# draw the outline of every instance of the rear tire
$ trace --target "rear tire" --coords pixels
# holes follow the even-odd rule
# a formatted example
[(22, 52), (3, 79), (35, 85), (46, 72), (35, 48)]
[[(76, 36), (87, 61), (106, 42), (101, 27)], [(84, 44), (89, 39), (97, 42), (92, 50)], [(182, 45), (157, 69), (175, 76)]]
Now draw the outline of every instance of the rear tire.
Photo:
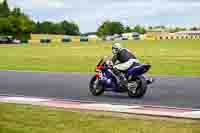
[(135, 92), (134, 92), (130, 90), (128, 90), (128, 96), (132, 98), (141, 98), (146, 94), (147, 88), (147, 82), (145, 78), (143, 77), (145, 76), (138, 76), (135, 80), (137, 81), (138, 85), (138, 87), (137, 87)]
[[(103, 85), (101, 85), (96, 77), (97, 76), (93, 76), (90, 82), (89, 86), (90, 92), (91, 92), (93, 96), (99, 96), (103, 94), (104, 93), (104, 89)], [(96, 83), (97, 82), (99, 83)]]

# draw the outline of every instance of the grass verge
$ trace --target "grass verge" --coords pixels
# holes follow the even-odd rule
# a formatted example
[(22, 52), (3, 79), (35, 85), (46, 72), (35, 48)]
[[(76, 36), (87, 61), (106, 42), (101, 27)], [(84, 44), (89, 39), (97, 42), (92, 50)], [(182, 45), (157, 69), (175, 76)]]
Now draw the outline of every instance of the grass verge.
[(200, 121), (189, 122), (187, 121), (176, 121), (154, 120), (147, 120), (128, 118), (118, 118), (101, 114), (97, 115), (88, 113), (74, 112), (68, 112), (63, 109), (57, 109), (42, 107), (24, 105), (8, 104), (4, 104), (0, 103), (0, 133), (49, 133), (104, 133), (178, 133), (176, 132), (185, 133), (200, 133)]
[[(24, 46), (0, 46), (0, 70), (27, 70), (40, 71), (63, 72), (93, 72), (95, 66), (98, 61), (102, 56), (107, 55), (111, 55), (111, 42), (87, 42), (75, 43), (71, 42), (71, 43), (62, 44), (58, 44), (42, 45), (35, 44)], [(177, 75), (196, 76), (200, 76), (200, 70), (199, 72), (200, 64), (200, 40), (161, 40), (159, 41), (120, 41), (123, 45), (133, 51), (143, 63), (148, 62), (152, 64), (152, 68), (149, 74), (160, 75)]]

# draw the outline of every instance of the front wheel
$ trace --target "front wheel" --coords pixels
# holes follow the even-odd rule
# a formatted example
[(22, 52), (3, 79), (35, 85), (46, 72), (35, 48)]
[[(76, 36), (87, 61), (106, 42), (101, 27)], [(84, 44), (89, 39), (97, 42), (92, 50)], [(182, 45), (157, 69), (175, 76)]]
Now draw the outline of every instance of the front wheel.
[(100, 83), (98, 78), (95, 77), (97, 76), (93, 76), (93, 77), (90, 82), (89, 86), (90, 92), (93, 94), (91, 95), (98, 96), (99, 96), (103, 94), (104, 92), (104, 88), (102, 84)]
[(128, 91), (128, 93), (129, 97), (134, 98), (142, 98), (145, 94), (147, 90), (147, 83), (146, 79), (142, 76), (139, 76), (137, 77), (133, 80), (137, 85), (136, 89), (131, 89), (131, 87)]

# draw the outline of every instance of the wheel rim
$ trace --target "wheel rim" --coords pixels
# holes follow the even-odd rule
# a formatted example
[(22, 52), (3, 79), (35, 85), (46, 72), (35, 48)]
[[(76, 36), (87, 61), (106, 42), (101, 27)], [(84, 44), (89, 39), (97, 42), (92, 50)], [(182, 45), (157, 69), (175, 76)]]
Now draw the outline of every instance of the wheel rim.
[(98, 85), (99, 81), (100, 80), (96, 79), (93, 84), (93, 91), (94, 89), (95, 93), (99, 93), (101, 90), (100, 86)]
[(128, 89), (134, 94), (136, 94), (138, 86), (138, 83), (135, 81), (132, 82), (128, 84)]
[(137, 86), (135, 94), (140, 93), (140, 91), (143, 91), (140, 89), (141, 85), (141, 81), (137, 79), (136, 81), (137, 85)]
[(97, 89), (98, 79), (96, 79), (93, 84), (93, 89)]
[(138, 85), (135, 93), (134, 93), (130, 90), (129, 89), (129, 93), (128, 93), (130, 97), (136, 98), (140, 98), (144, 96), (146, 92), (147, 88), (147, 85), (144, 83), (146, 82), (144, 77), (142, 76), (140, 77), (138, 77), (132, 80), (134, 83), (134, 81), (137, 82), (137, 86)]

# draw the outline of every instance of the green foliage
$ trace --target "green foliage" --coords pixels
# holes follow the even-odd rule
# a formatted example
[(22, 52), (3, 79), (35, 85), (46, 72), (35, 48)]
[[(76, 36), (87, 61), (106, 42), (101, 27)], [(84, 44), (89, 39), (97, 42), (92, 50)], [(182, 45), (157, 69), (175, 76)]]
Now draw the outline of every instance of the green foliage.
[(173, 33), (181, 31), (186, 31), (188, 29), (185, 28), (177, 27), (173, 29), (169, 29), (169, 32)]
[(46, 21), (42, 23), (41, 22), (40, 30), (43, 31), (41, 32), (46, 34), (50, 33), (50, 32), (53, 28), (53, 23), (49, 22), (50, 21)]
[(20, 15), (22, 16), (15, 17), (17, 16), (9, 16), (8, 19), (12, 25), (11, 27), (12, 31), (12, 35), (16, 38), (21, 39), (29, 39), (31, 31), (32, 31), (32, 21), (26, 16)]
[(11, 31), (12, 33), (11, 28), (12, 25), (9, 20), (8, 22), (8, 19), (3, 17), (0, 17), (0, 34), (1, 36), (5, 35), (8, 36), (6, 35), (11, 35)]
[(32, 32), (35, 33), (40, 33), (41, 29), (41, 25), (40, 22), (36, 22), (35, 24), (33, 21), (33, 26), (32, 24), (33, 28)]
[(59, 34), (74, 35), (78, 35), (80, 34), (78, 25), (72, 22), (64, 21), (58, 23), (48, 22), (50, 21), (45, 21), (41, 23), (39, 22), (35, 23), (33, 27), (34, 27), (33, 29), (33, 33), (42, 34)]
[(11, 35), (15, 38), (25, 40), (29, 39), (31, 31), (32, 31), (32, 24), (33, 24), (31, 20), (30, 20), (28, 16), (27, 16), (21, 12), (20, 8), (14, 8), (11, 12), (10, 10), (7, 3), (7, 0), (4, 0), (0, 6), (0, 35)]
[(98, 29), (97, 34), (100, 36), (104, 37), (109, 35), (120, 34), (124, 32), (124, 26), (119, 22), (109, 21), (107, 21), (103, 23)]
[(97, 35), (102, 36), (100, 37), (105, 37), (111, 35), (117, 34), (128, 33), (133, 32), (137, 32), (141, 34), (145, 34), (146, 33), (146, 29), (143, 27), (139, 25), (135, 26), (132, 30), (129, 26), (124, 27), (120, 22), (105, 21), (107, 22), (105, 22), (99, 27), (97, 31)]
[(129, 33), (133, 31), (132, 30), (128, 25), (127, 27), (125, 27), (124, 31), (125, 33)]
[(8, 6), (7, 0), (5, 0), (1, 3), (0, 4), (0, 35), (3, 35), (8, 36), (6, 35), (11, 35), (15, 38), (22, 40), (26, 40), (30, 38), (30, 33), (34, 33), (51, 34), (62, 34), (75, 35), (79, 35), (79, 29), (78, 25), (72, 22), (64, 21), (59, 23), (55, 23), (47, 21), (41, 23), (37, 22), (38, 23), (33, 22), (29, 17), (22, 12), (20, 8), (14, 8), (11, 12)]
[(146, 29), (145, 28), (140, 26), (141, 25), (137, 25), (137, 27), (136, 25), (132, 31), (135, 32), (137, 32), (141, 34), (145, 34), (146, 33)]
[(72, 22), (71, 23), (67, 21), (64, 21), (60, 23), (61, 27), (64, 29), (64, 33), (70, 35), (79, 35), (80, 34), (78, 25)]
[(197, 27), (193, 27), (189, 29), (195, 31), (199, 30), (199, 28)]
[(0, 17), (8, 17), (10, 13), (10, 10), (8, 6), (7, 0), (5, 0), (1, 3), (0, 4)]
[(11, 13), (13, 16), (18, 17), (22, 15), (24, 15), (21, 11), (21, 9), (19, 8), (14, 8), (12, 12)]

